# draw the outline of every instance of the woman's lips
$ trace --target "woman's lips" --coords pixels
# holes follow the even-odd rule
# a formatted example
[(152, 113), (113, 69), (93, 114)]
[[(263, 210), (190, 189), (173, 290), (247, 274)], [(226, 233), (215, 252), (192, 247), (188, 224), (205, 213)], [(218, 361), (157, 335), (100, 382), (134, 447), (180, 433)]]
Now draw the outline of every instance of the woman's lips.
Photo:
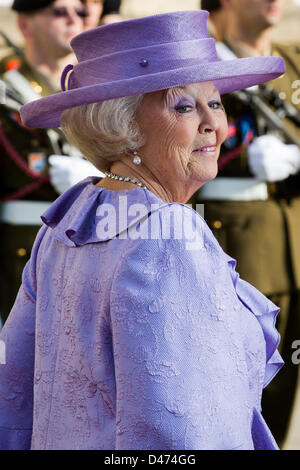
[(215, 144), (214, 145), (210, 145), (204, 146), (200, 148), (196, 149), (193, 151), (194, 153), (209, 154), (215, 154), (217, 148)]

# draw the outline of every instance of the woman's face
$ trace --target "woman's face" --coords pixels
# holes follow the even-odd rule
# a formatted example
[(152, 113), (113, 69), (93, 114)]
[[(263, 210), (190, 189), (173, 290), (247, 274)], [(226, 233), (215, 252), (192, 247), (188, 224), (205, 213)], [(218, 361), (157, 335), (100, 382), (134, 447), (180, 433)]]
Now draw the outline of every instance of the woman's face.
[(213, 179), (217, 174), (217, 164), (221, 145), (227, 137), (228, 128), (226, 115), (222, 105), (219, 93), (211, 81), (150, 93), (145, 95), (137, 116), (138, 125), (145, 138), (145, 145), (138, 150), (143, 162), (162, 185), (181, 185), (182, 191), (187, 190), (192, 194), (207, 181)]

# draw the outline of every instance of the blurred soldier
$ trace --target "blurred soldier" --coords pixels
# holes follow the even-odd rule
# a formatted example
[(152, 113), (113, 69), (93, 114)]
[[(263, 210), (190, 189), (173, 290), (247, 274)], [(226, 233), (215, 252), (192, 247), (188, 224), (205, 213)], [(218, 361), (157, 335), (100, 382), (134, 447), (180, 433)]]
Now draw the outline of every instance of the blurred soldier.
[(84, 19), (84, 24), (86, 29), (89, 29), (94, 28), (100, 25), (100, 19), (102, 15), (103, 11), (103, 4), (104, 0), (86, 0), (84, 1), (87, 11), (87, 15)]
[[(46, 131), (25, 128), (20, 121), (19, 110), (21, 105), (38, 97), (48, 95), (60, 89), (59, 81), (63, 68), (74, 60), (70, 43), (71, 39), (84, 30), (83, 20), (87, 14), (86, 9), (80, 0), (15, 0), (12, 7), (18, 14), (18, 25), (25, 38), (24, 51), (13, 46), (11, 53), (0, 61), (0, 77), (3, 81), (1, 89), (6, 91), (4, 102), (0, 107), (0, 257), (0, 315), (4, 322), (13, 303), (20, 284), (22, 271), (30, 255), (31, 247), (41, 223), (40, 216), (57, 196), (70, 186), (86, 176), (98, 173), (96, 169), (79, 155), (77, 150), (68, 144), (59, 129), (50, 129)], [(61, 154), (69, 156), (64, 158)]]
[(86, 29), (94, 28), (98, 26), (121, 21), (123, 20), (119, 12), (121, 4), (121, 0), (83, 0), (84, 5), (85, 4), (87, 12), (87, 15), (84, 19), (84, 24)]
[(226, 13), (220, 6), (220, 0), (201, 0), (201, 9), (209, 11), (210, 15), (209, 17), (208, 26), (210, 33), (217, 41), (221, 41), (224, 35), (225, 23)]
[[(293, 340), (300, 338), (300, 155), (300, 45), (282, 45), (271, 43), (271, 28), (281, 20), (285, 0), (220, 0), (219, 7), (226, 13), (223, 43), (218, 45), (218, 54), (224, 61), (235, 57), (273, 55), (281, 55), (285, 60), (286, 72), (283, 76), (264, 86), (229, 95), (223, 100), (229, 121), (229, 134), (220, 156), (218, 177), (200, 189), (199, 200), (205, 203), (205, 218), (225, 251), (237, 260), (237, 268), (242, 278), (253, 284), (282, 309), (276, 320), (281, 336), (280, 349), (286, 364), (270, 386), (266, 388), (263, 397), (263, 412), (277, 441), (282, 443), (288, 426), (295, 393), (298, 369), (291, 361)], [(205, 1), (204, 7), (209, 10), (209, 1)]]
[(102, 17), (101, 18), (101, 25), (103, 25), (121, 21), (123, 21), (123, 19), (120, 13), (121, 4), (121, 0), (104, 0)]

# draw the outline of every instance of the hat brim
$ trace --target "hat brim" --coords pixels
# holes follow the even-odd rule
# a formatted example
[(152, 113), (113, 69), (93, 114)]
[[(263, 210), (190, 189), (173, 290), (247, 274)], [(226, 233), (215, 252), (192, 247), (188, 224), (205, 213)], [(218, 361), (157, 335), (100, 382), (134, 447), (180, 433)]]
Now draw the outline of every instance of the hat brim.
[(40, 128), (53, 128), (60, 127), (60, 119), (63, 111), (70, 108), (107, 100), (146, 93), (194, 83), (213, 81), (220, 93), (224, 94), (243, 89), (269, 81), (276, 78), (285, 72), (284, 60), (280, 57), (253, 57), (199, 64), (174, 70), (145, 75), (123, 80), (97, 84), (69, 90), (36, 100), (25, 105), (21, 109), (21, 117), (24, 124), (29, 127)]

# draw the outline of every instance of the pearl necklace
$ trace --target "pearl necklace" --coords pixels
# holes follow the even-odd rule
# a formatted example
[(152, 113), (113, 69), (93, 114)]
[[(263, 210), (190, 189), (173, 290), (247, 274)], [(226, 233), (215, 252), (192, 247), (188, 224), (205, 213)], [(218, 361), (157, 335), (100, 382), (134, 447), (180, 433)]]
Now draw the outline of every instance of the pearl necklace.
[(125, 177), (114, 174), (108, 171), (106, 171), (105, 174), (107, 177), (112, 179), (127, 182), (129, 182), (138, 186), (143, 189), (147, 189), (145, 185), (135, 179), (129, 177)]

